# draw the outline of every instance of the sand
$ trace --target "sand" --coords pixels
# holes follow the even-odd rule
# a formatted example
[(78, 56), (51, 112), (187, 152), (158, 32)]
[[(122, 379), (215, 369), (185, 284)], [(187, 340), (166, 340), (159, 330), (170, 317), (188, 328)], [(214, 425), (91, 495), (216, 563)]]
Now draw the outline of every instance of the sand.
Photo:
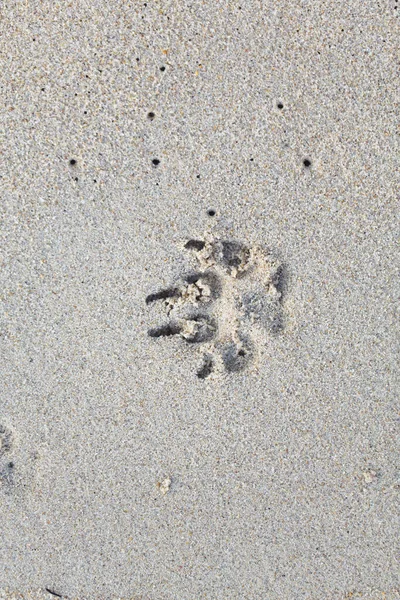
[(58, 597), (81, 600), (393, 600), (400, 599), (398, 501), (399, 495), (396, 318), (399, 144), (397, 135), (399, 22), (397, 0), (351, 2), (127, 2), (36, 0), (4, 3), (1, 16), (0, 293), (0, 598), (47, 600)]

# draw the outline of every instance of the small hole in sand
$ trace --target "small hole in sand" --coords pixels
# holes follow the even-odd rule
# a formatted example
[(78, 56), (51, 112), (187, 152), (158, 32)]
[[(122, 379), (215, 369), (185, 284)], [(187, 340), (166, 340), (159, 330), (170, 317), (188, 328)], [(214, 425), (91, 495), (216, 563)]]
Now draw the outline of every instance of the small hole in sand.
[(210, 217), (214, 217), (216, 215), (216, 211), (212, 209), (209, 209), (207, 212), (207, 213)]
[(304, 159), (303, 161), (303, 165), (307, 168), (309, 168), (311, 165), (311, 161), (308, 159)]

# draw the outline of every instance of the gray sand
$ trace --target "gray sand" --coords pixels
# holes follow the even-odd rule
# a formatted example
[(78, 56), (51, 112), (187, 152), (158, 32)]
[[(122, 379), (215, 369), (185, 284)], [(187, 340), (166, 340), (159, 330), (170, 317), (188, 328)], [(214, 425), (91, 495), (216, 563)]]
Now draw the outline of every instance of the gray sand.
[[(159, 2), (25, 1), (4, 3), (1, 18), (1, 176), (0, 599), (22, 599), (137, 600), (394, 600), (400, 598), (398, 572), (398, 499), (399, 489), (395, 303), (398, 292), (396, 242), (399, 158), (397, 137), (399, 28), (397, 0), (358, 2)], [(170, 288), (178, 290), (164, 300), (151, 299), (151, 295)], [(203, 249), (183, 247), (190, 240), (204, 243)]]

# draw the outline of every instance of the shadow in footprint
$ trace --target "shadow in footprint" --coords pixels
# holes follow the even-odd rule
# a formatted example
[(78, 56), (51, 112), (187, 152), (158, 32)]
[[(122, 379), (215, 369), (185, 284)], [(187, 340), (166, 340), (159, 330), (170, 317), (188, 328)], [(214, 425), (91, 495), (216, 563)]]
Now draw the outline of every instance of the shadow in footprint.
[(231, 241), (224, 241), (220, 243), (222, 248), (221, 257), (221, 262), (223, 267), (230, 273), (231, 273), (233, 269), (237, 269), (246, 265), (248, 261), (250, 256), (250, 252), (248, 248), (242, 244), (237, 242)]
[(198, 378), (203, 380), (207, 378), (211, 374), (213, 370), (214, 362), (213, 357), (210, 355), (206, 355), (204, 358), (203, 364), (199, 370), (197, 372), (197, 376)]
[(11, 487), (13, 483), (14, 467), (14, 463), (11, 461), (6, 464), (0, 468), (0, 482), (5, 485), (9, 487), (10, 485)]
[(286, 265), (282, 263), (278, 267), (274, 276), (272, 282), (277, 290), (280, 294), (280, 300), (282, 301), (286, 295), (288, 288), (288, 271)]
[(190, 316), (185, 320), (186, 324), (182, 329), (182, 335), (188, 343), (203, 343), (209, 341), (214, 338), (217, 328), (215, 320), (208, 315), (204, 314), (195, 314)]
[(245, 316), (262, 325), (265, 330), (272, 334), (277, 334), (284, 328), (284, 317), (280, 297), (268, 294), (263, 290), (256, 289), (246, 293), (242, 296), (241, 301)]
[(181, 326), (177, 324), (172, 323), (170, 324), (162, 325), (162, 326), (148, 330), (148, 335), (154, 338), (163, 337), (167, 337), (180, 334), (182, 330)]
[(13, 446), (13, 435), (11, 430), (5, 426), (0, 424), (0, 457), (4, 456), (4, 454), (11, 451)]
[(201, 251), (205, 246), (205, 242), (200, 240), (191, 239), (185, 244), (184, 248), (190, 250)]
[(192, 284), (199, 285), (199, 292), (202, 286), (207, 286), (210, 291), (211, 299), (217, 299), (221, 296), (222, 290), (222, 285), (220, 279), (216, 273), (212, 271), (207, 272), (196, 272), (188, 274), (185, 278), (185, 280), (188, 284)]
[[(164, 300), (164, 306), (171, 321), (148, 330), (149, 337), (155, 338), (179, 336), (188, 344), (212, 343), (204, 349), (203, 363), (196, 372), (198, 379), (206, 379), (216, 369), (219, 373), (222, 367), (228, 373), (239, 372), (246, 368), (253, 359), (257, 349), (251, 340), (249, 333), (254, 325), (258, 334), (277, 334), (285, 327), (282, 300), (288, 289), (288, 279), (286, 267), (268, 251), (258, 247), (251, 248), (235, 240), (212, 239), (207, 241), (192, 238), (186, 241), (184, 248), (197, 255), (199, 271), (193, 270), (182, 277), (176, 284), (148, 295), (145, 300), (147, 305)], [(234, 324), (231, 323), (231, 314), (235, 315)]]
[(178, 297), (180, 296), (180, 292), (178, 288), (168, 288), (155, 293), (151, 294), (146, 297), (146, 304), (149, 304), (159, 300), (165, 300), (165, 299)]
[(253, 356), (253, 351), (251, 342), (246, 338), (242, 338), (239, 344), (233, 341), (224, 345), (222, 349), (222, 358), (226, 371), (231, 372), (238, 372), (246, 368)]

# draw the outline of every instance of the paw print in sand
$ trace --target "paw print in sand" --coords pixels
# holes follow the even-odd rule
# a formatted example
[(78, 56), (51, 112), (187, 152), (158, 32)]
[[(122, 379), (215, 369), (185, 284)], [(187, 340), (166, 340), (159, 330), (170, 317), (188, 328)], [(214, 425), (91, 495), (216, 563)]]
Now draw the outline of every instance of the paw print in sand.
[(11, 460), (14, 447), (14, 437), (12, 431), (7, 427), (1, 424), (0, 425), (0, 489), (8, 490), (8, 487), (12, 485), (14, 477), (14, 462)]
[(7, 496), (12, 495), (14, 498), (23, 496), (24, 491), (28, 490), (33, 483), (35, 477), (37, 453), (29, 451), (24, 453), (17, 442), (15, 432), (7, 425), (0, 423), (0, 498), (3, 493)]
[(176, 336), (200, 349), (203, 356), (197, 375), (202, 380), (214, 373), (232, 373), (244, 370), (256, 358), (258, 346), (266, 335), (276, 335), (284, 326), (282, 302), (283, 265), (267, 251), (259, 247), (248, 247), (236, 241), (228, 241), (211, 237), (204, 240), (190, 239), (183, 247), (196, 258), (197, 269), (187, 274), (177, 284), (149, 295), (145, 298), (147, 305), (163, 306), (169, 318), (165, 323), (148, 331), (149, 336), (153, 338)]

